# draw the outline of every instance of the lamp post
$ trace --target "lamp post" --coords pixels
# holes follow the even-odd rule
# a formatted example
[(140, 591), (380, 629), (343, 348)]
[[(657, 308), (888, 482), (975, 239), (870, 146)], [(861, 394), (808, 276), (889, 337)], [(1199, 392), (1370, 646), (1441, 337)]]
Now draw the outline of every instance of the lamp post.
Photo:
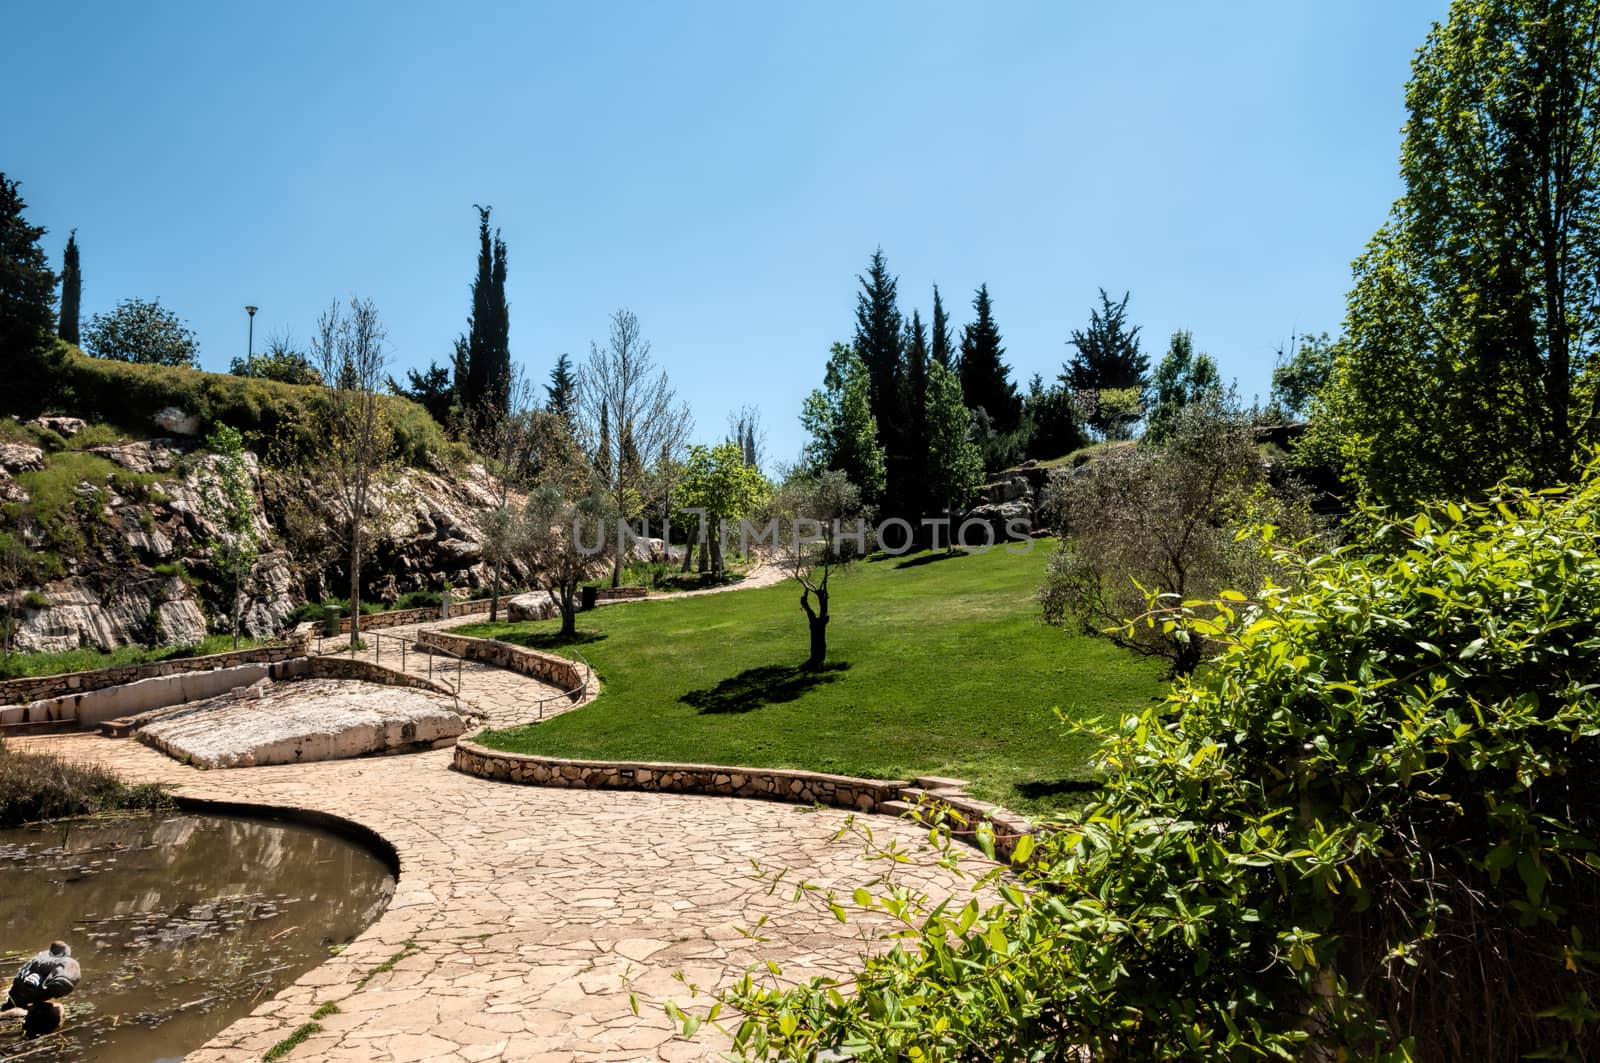
[(245, 309), (249, 317), (249, 330), (247, 346), (246, 376), (253, 375), (253, 320), (258, 308), (252, 305), (246, 305)]

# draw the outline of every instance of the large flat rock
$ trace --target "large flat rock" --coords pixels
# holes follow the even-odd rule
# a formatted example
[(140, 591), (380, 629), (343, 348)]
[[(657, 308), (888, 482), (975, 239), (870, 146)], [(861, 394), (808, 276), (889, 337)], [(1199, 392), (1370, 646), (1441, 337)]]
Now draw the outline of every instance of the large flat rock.
[(345, 680), (314, 679), (264, 685), (242, 697), (229, 694), (158, 712), (137, 731), (140, 740), (178, 759), (208, 768), (244, 767), (339, 759), (450, 744), (470, 726), (467, 717), (456, 711), (451, 699), (424, 691)]

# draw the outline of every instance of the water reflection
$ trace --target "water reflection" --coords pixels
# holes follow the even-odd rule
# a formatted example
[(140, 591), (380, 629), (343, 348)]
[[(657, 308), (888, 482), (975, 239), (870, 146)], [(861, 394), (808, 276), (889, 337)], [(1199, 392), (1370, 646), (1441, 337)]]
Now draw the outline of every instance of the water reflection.
[(25, 958), (58, 937), (69, 941), (85, 972), (78, 991), (66, 999), (67, 1021), (60, 1035), (37, 1042), (20, 1041), (20, 1022), (0, 1028), (0, 1059), (134, 1063), (178, 1059), (346, 943), (377, 918), (393, 893), (394, 881), (384, 864), (364, 848), (317, 828), (237, 817), (183, 814), (82, 821), (0, 831), (0, 958), (6, 983)]

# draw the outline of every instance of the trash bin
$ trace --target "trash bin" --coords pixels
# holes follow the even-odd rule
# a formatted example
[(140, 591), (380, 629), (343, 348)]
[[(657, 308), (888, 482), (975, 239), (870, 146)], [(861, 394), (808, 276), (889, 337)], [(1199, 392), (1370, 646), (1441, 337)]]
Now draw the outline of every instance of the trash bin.
[(336, 636), (340, 634), (340, 624), (342, 613), (342, 607), (335, 605), (329, 605), (323, 607), (323, 627), (325, 636)]
[(591, 585), (581, 587), (581, 608), (585, 610), (595, 609), (598, 599), (598, 587)]

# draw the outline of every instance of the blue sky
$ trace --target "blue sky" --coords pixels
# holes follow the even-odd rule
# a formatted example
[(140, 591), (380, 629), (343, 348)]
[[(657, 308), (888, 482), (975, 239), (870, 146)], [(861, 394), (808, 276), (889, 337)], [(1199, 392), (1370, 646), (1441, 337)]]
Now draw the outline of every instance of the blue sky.
[(1266, 392), (1274, 350), (1294, 331), (1338, 329), (1352, 260), (1398, 195), (1397, 158), (1408, 64), (1445, 0), (1189, 3), (668, 3), (445, 5), (23, 3), (7, 9), (12, 39), (1, 75), (0, 170), (18, 180), (54, 263), (74, 226), (82, 249), (85, 319), (126, 297), (159, 298), (192, 324), (207, 368), (220, 369), (246, 346), (245, 303), (259, 305), (255, 340), (284, 329), (305, 340), (319, 310), (335, 297), (371, 296), (386, 322), (396, 370), (444, 360), (465, 323), (476, 250), (474, 203), (490, 204), (508, 245), (513, 357), (541, 379), (563, 350), (582, 359), (616, 307), (631, 307), (707, 440), (724, 434), (727, 411), (749, 402), (762, 408), (772, 458), (792, 459), (804, 440), (796, 419), (802, 395), (820, 383), (829, 342), (850, 337), (857, 273), (880, 244), (899, 279), (903, 310), (928, 309), (936, 282), (960, 324), (977, 284), (988, 283), (1015, 377), (1056, 374), (1101, 287), (1133, 293), (1130, 309), (1154, 361), (1174, 328), (1189, 328), (1246, 395)]

